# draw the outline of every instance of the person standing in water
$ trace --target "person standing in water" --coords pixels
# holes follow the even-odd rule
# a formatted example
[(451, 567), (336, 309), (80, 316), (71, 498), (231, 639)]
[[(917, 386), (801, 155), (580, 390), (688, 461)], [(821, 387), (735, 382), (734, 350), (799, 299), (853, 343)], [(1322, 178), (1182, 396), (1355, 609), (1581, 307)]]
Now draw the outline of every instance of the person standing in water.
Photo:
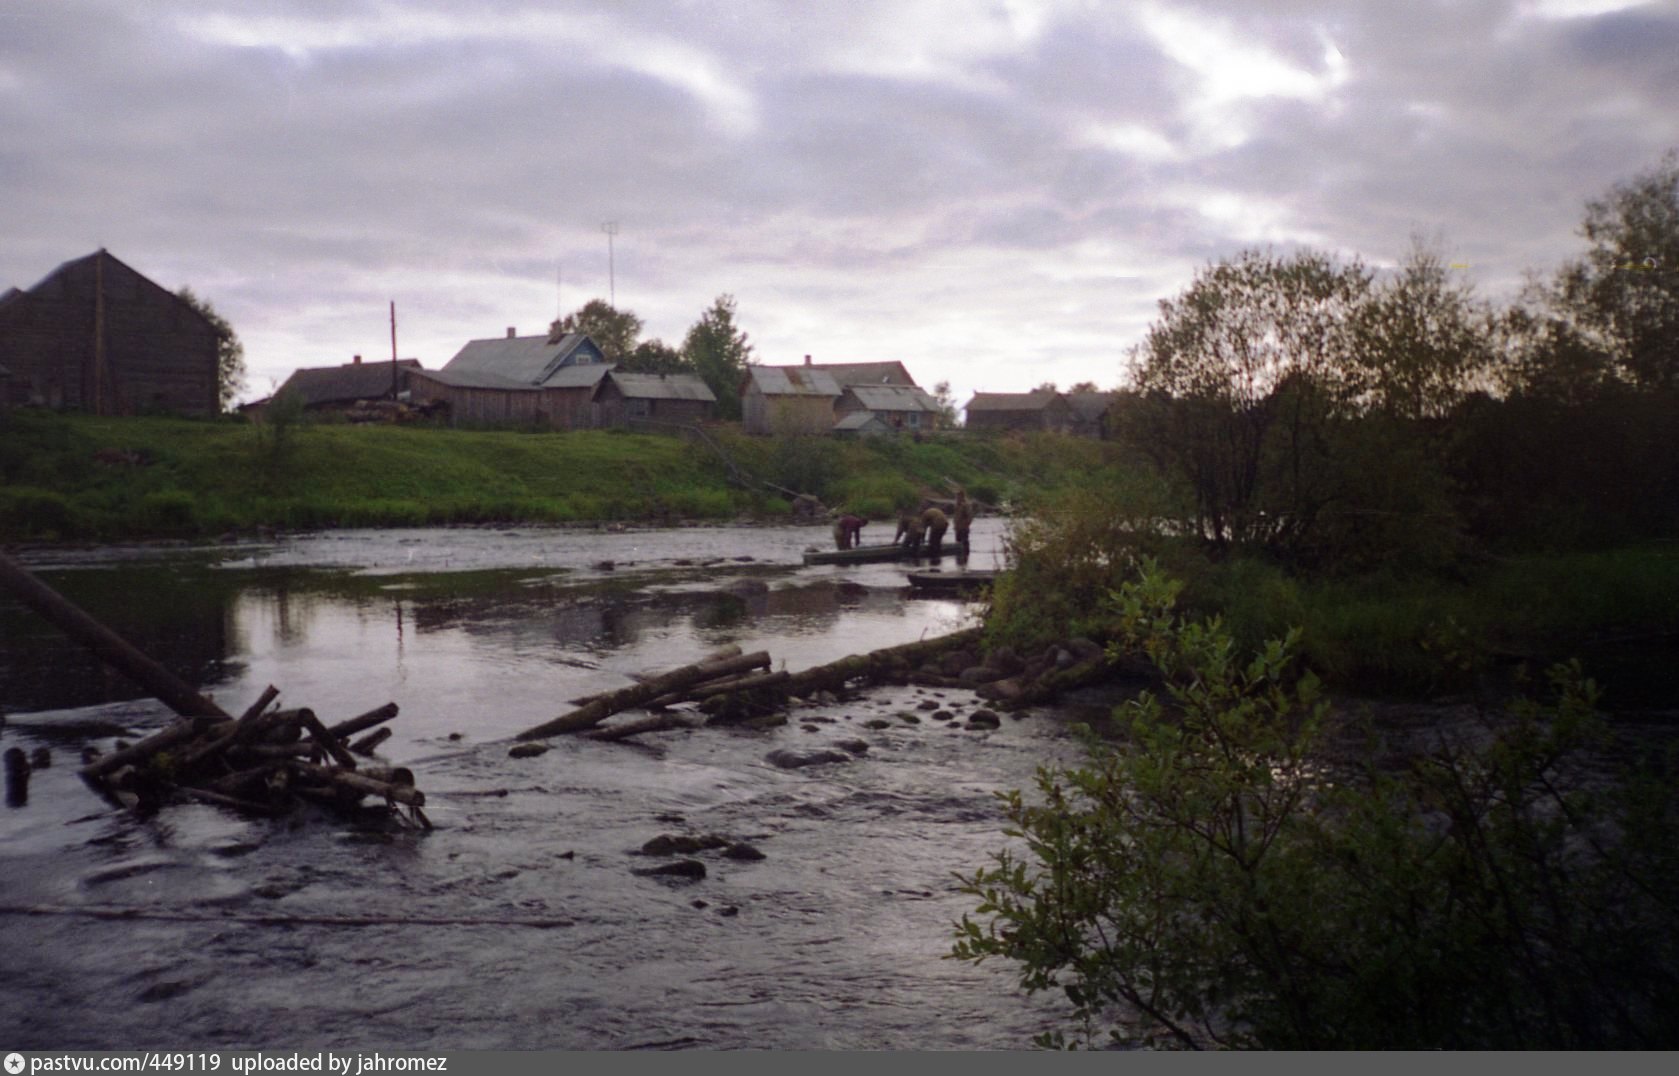
[(958, 556), (967, 557), (969, 550), (969, 532), (974, 513), (971, 505), (967, 498), (964, 490), (958, 489), (953, 517), (954, 535)]

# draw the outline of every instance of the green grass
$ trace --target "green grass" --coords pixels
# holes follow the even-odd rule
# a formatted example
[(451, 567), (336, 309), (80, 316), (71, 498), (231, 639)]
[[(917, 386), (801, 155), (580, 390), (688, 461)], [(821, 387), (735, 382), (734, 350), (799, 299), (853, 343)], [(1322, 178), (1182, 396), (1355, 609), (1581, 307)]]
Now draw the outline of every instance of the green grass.
[[(162, 418), (104, 418), (19, 411), (8, 416), (0, 444), (0, 540), (105, 540), (142, 537), (190, 537), (265, 526), (288, 528), (403, 526), (505, 522), (661, 521), (786, 516), (786, 500), (766, 489), (744, 490), (732, 484), (718, 455), (683, 438), (612, 431), (529, 432), (303, 422), (286, 428), (278, 446), (268, 429), (233, 420), (197, 421)], [(819, 497), (832, 508), (886, 518), (930, 494), (949, 496), (958, 483), (989, 503), (1099, 467), (1111, 452), (1105, 445), (1050, 437), (1005, 442), (963, 438), (837, 440), (753, 438), (725, 426), (717, 438), (746, 474)], [(119, 456), (144, 460), (139, 466), (114, 462)]]

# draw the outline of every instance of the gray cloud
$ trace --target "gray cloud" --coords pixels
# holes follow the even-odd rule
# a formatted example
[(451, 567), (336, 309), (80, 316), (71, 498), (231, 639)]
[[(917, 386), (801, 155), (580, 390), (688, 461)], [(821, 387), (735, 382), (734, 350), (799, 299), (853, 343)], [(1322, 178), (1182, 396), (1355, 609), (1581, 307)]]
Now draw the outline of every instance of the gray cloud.
[(1378, 264), (1403, 254), (1413, 234), (1435, 237), (1493, 295), (1574, 253), (1582, 204), (1679, 144), (1679, 11), (1667, 3), (1562, 19), (1531, 3), (1086, 5), (1056, 0), (989, 5), (881, 0), (835, 6), (776, 2), (595, 4), (318, 2), (119, 4), (111, 0), (63, 0), (50, 5), (0, 2), (0, 284), (29, 285), (61, 261), (104, 245), (168, 287), (190, 284), (228, 315), (246, 342), (256, 391), (295, 368), (388, 349), (386, 302), (398, 301), (404, 352), (439, 366), (466, 340), (514, 324), (527, 331), (608, 288), (603, 220), (618, 220), (616, 290), (656, 334), (675, 341), (716, 294), (733, 291), (763, 361), (899, 357), (926, 383), (949, 378), (959, 390), (1025, 388), (1044, 379), (1115, 381), (1126, 348), (1199, 266), (1254, 245), (1307, 243)]

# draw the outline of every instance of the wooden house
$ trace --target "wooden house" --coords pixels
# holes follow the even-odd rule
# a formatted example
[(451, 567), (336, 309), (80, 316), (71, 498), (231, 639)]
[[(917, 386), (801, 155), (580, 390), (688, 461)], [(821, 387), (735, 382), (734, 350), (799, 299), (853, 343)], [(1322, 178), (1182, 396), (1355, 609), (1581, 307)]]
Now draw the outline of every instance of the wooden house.
[(887, 430), (933, 429), (940, 411), (935, 400), (918, 387), (901, 361), (813, 364), (807, 355), (802, 365), (749, 366), (742, 382), (742, 412), (745, 431), (758, 434), (823, 434), (833, 432), (864, 433), (860, 426), (841, 429), (835, 424), (853, 413), (866, 412), (879, 416)]
[(1073, 426), (1073, 411), (1065, 396), (1057, 392), (1005, 393), (977, 392), (966, 406), (966, 429), (977, 432), (989, 430), (1044, 431), (1067, 431)]
[(691, 374), (657, 374), (629, 373), (613, 369), (600, 380), (594, 395), (594, 421), (597, 426), (632, 426), (638, 423), (691, 424), (710, 419), (717, 399), (703, 380)]
[(743, 379), (742, 400), (743, 425), (747, 433), (784, 436), (826, 434), (832, 430), (836, 418), (834, 406), (843, 391), (830, 373), (807, 364), (803, 366), (749, 366)]
[(364, 363), (359, 355), (351, 363), (335, 366), (297, 369), (276, 391), (275, 396), (294, 395), (300, 399), (306, 411), (348, 411), (362, 404), (383, 400), (395, 400), (408, 389), (409, 373), (422, 367), (417, 359), (408, 359)]
[(193, 306), (102, 249), (93, 254), (63, 264), (29, 290), (10, 289), (0, 299), (0, 363), (10, 370), (6, 392), (15, 402), (106, 415), (122, 415), (151, 412), (209, 415), (219, 411), (218, 329)]
[(510, 328), (506, 337), (472, 340), (439, 371), (410, 370), (409, 393), (414, 404), (441, 403), (455, 425), (534, 425), (558, 429), (581, 428), (594, 425), (594, 394), (611, 367), (596, 344), (582, 333), (520, 337)]
[(893, 431), (930, 431), (937, 428), (941, 412), (937, 401), (923, 390), (913, 385), (889, 384), (853, 384), (844, 386), (841, 396), (833, 405), (839, 420), (858, 413), (874, 415), (886, 429)]

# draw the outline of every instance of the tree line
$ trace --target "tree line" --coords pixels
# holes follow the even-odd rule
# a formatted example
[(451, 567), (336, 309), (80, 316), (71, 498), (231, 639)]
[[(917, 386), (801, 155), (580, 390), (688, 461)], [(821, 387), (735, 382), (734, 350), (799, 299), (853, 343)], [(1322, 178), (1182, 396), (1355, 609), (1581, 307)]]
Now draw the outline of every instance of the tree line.
[(1216, 550), (1259, 549), (1300, 566), (1350, 568), (1398, 560), (1436, 565), (1450, 560), (1469, 543), (1521, 542), (1566, 545), (1668, 532), (1679, 519), (1679, 424), (1671, 421), (1679, 394), (1679, 156), (1670, 153), (1660, 165), (1588, 203), (1581, 231), (1588, 248), (1547, 278), (1536, 278), (1504, 308), (1479, 299), (1437, 251), (1419, 242), (1391, 273), (1308, 249), (1286, 254), (1252, 250), (1201, 270), (1183, 294), (1160, 303), (1160, 315), (1131, 354), (1132, 389), (1122, 396), (1120, 425), (1134, 451), (1180, 490), (1179, 522)]

